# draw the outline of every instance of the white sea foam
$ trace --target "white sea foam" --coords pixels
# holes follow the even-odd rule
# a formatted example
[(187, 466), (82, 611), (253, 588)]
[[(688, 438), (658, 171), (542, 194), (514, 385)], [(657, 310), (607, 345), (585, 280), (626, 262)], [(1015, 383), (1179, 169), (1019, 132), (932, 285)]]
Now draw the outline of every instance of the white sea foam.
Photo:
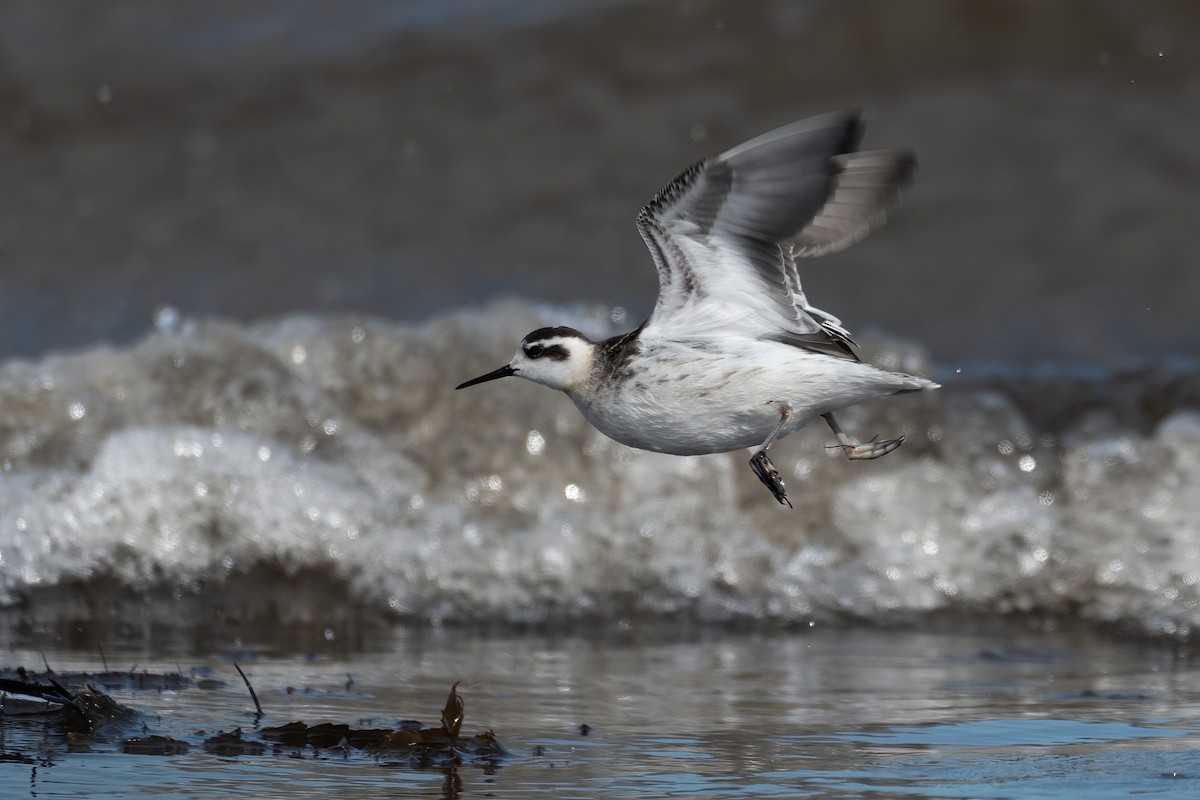
[[(1152, 411), (1129, 411), (1127, 381), (1092, 383), (1093, 413), (1039, 428), (1020, 408), (1069, 407), (1070, 383), (1041, 378), (1044, 388), (1020, 397), (1002, 386), (948, 384), (941, 392), (896, 398), (845, 412), (843, 425), (859, 436), (908, 434), (909, 444), (884, 460), (850, 463), (833, 450), (824, 426), (811, 426), (772, 450), (797, 508), (779, 507), (748, 470), (745, 453), (682, 459), (633, 451), (591, 430), (564, 396), (515, 380), (455, 393), (455, 383), (505, 362), (523, 333), (545, 324), (570, 323), (596, 336), (610, 331), (607, 310), (551, 309), (509, 302), (444, 316), (417, 328), (364, 319), (295, 317), (248, 327), (225, 322), (186, 321), (126, 349), (103, 348), (0, 368), (0, 599), (36, 607), (58, 592), (109, 587), (132, 593), (169, 590), (177, 596), (214, 594), (244, 578), (238, 602), (271, 589), (274, 613), (306, 615), (305, 595), (416, 620), (539, 621), (683, 614), (701, 620), (824, 621), (847, 616), (877, 621), (938, 611), (1062, 613), (1145, 631), (1186, 634), (1200, 618), (1200, 412), (1194, 410), (1196, 375), (1134, 383)], [(888, 340), (873, 340), (866, 355), (907, 371), (927, 368), (918, 349)]]

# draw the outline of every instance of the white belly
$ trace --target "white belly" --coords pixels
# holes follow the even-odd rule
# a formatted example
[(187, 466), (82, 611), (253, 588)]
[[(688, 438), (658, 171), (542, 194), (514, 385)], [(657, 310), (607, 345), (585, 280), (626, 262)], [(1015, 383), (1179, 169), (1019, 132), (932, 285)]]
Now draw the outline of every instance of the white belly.
[(571, 393), (572, 399), (591, 424), (610, 438), (636, 448), (679, 455), (698, 455), (754, 447), (762, 444), (778, 424), (784, 407), (791, 409), (792, 418), (779, 437), (792, 433), (819, 415), (867, 400), (920, 386), (919, 380), (906, 375), (886, 372), (865, 364), (813, 354), (780, 344), (775, 358), (738, 359), (726, 354), (639, 362), (623, 379), (584, 395)]
[[(661, 402), (667, 398), (642, 393), (626, 392), (626, 402), (602, 405), (583, 403), (576, 399), (577, 406), (592, 425), (614, 440), (635, 448), (678, 455), (694, 455), (723, 452), (760, 445), (779, 422), (780, 414), (776, 407), (762, 402), (748, 408), (736, 408), (695, 399), (680, 399), (678, 403)], [(798, 423), (780, 435), (784, 435), (799, 427)]]

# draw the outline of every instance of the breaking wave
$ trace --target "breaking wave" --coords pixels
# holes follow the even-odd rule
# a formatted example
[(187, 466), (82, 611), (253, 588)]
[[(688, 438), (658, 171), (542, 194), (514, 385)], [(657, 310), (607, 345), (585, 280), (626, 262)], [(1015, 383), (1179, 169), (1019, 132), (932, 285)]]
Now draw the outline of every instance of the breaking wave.
[[(796, 509), (780, 508), (749, 471), (744, 452), (684, 459), (630, 450), (593, 431), (564, 396), (518, 380), (455, 393), (454, 384), (504, 363), (522, 335), (542, 325), (567, 323), (598, 336), (614, 329), (606, 309), (563, 309), (509, 301), (409, 325), (343, 317), (294, 317), (253, 325), (160, 316), (161, 326), (135, 345), (7, 363), (0, 370), (0, 602), (47, 615), (62, 596), (208, 598), (224, 613), (305, 619), (321, 604), (413, 620), (524, 623), (676, 617), (705, 622), (762, 621), (795, 624), (850, 619), (880, 622), (942, 612), (1059, 614), (1136, 631), (1186, 635), (1200, 620), (1200, 374), (1193, 365), (1163, 366), (1104, 375), (938, 376), (945, 389), (851, 408), (840, 415), (844, 428), (859, 436), (907, 434), (907, 446), (879, 461), (850, 463), (833, 450), (825, 426), (811, 426), (772, 449)], [(917, 373), (931, 369), (918, 347), (877, 336), (865, 343), (864, 356), (885, 366)]]

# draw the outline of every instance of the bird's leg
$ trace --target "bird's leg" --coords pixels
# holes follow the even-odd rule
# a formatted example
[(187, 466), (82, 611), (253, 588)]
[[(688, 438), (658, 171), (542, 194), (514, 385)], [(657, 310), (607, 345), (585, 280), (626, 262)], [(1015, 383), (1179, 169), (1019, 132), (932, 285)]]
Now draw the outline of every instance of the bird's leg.
[(868, 460), (880, 457), (895, 450), (907, 440), (903, 435), (895, 439), (876, 441), (877, 437), (869, 442), (860, 444), (855, 442), (845, 434), (830, 412), (822, 415), (839, 441), (837, 447), (841, 447), (849, 460)]
[(792, 409), (788, 406), (780, 406), (780, 421), (760, 447), (755, 450), (749, 463), (755, 474), (772, 493), (776, 500), (781, 504), (786, 504), (790, 509), (792, 505), (786, 496), (785, 487), (779, 473), (767, 455), (767, 450), (783, 429), (793, 418)]

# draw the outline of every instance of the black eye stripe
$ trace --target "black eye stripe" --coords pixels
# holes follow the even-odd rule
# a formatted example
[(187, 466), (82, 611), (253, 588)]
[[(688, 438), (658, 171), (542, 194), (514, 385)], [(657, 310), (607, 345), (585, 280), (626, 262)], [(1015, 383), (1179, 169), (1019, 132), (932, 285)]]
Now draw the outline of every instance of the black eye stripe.
[(534, 343), (525, 346), (524, 350), (527, 356), (533, 359), (547, 357), (553, 360), (566, 360), (569, 354), (564, 346), (558, 344), (546, 346), (540, 344)]

